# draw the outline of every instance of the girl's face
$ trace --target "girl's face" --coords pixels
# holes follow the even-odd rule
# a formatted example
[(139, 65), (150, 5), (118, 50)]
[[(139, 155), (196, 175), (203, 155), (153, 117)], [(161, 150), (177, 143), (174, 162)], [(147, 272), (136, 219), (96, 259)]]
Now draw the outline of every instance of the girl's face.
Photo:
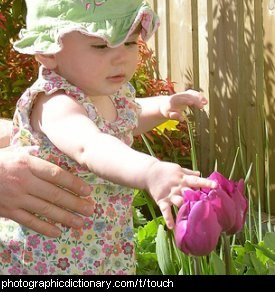
[(55, 60), (56, 66), (55, 71), (69, 82), (82, 90), (86, 95), (93, 96), (111, 95), (118, 91), (122, 85), (131, 79), (136, 69), (138, 61), (138, 49), (137, 42), (139, 35), (138, 33), (130, 36), (126, 43), (116, 48), (111, 48), (107, 47), (106, 42), (99, 38), (84, 35), (79, 32), (73, 32), (68, 34), (67, 34), (62, 38), (63, 50), (55, 55)]

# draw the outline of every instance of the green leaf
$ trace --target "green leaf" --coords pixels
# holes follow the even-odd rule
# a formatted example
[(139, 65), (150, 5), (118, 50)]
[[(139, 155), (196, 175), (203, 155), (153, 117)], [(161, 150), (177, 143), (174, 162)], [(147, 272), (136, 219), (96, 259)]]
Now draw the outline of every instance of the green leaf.
[(22, 86), (27, 84), (27, 81), (25, 80), (19, 80), (21, 79), (17, 80), (16, 81), (12, 83), (12, 87), (17, 87)]
[(176, 272), (173, 264), (173, 260), (171, 256), (171, 251), (169, 247), (168, 237), (167, 233), (164, 229), (164, 225), (159, 225), (158, 232), (156, 239), (156, 250), (159, 266), (164, 276), (165, 275), (176, 275)]
[(269, 249), (269, 250), (275, 254), (275, 233), (267, 233), (264, 238), (264, 243), (265, 247)]
[(255, 245), (255, 249), (256, 248), (262, 251), (264, 255), (270, 259), (275, 262), (275, 254), (273, 253), (268, 249), (263, 246), (257, 245)]
[(13, 3), (12, 10), (13, 18), (15, 19), (19, 18), (20, 14), (21, 16), (23, 5), (23, 1), (21, 0), (15, 0)]
[(156, 237), (158, 229), (158, 222), (155, 222), (154, 220), (149, 222), (143, 227), (139, 227), (138, 230), (137, 236), (138, 242), (141, 242), (147, 239), (153, 240)]
[[(265, 265), (270, 261), (270, 260), (271, 259), (266, 256), (265, 255), (261, 250), (257, 249), (256, 250), (256, 255), (259, 260)], [(264, 246), (264, 243), (262, 242), (258, 244), (260, 245), (258, 246)]]
[(214, 270), (214, 273), (217, 275), (226, 275), (225, 263), (224, 263), (218, 255), (214, 252), (212, 252), (211, 255), (210, 261), (213, 266)]
[(140, 207), (146, 205), (147, 203), (146, 195), (144, 191), (136, 190), (135, 189), (133, 204), (134, 207)]
[(246, 273), (246, 275), (257, 275), (257, 272), (254, 270), (256, 269), (250, 268), (249, 267)]
[(132, 210), (133, 214), (133, 218), (135, 226), (145, 225), (147, 223), (147, 219), (145, 217), (138, 208), (134, 208), (133, 206)]
[(260, 275), (265, 275), (267, 274), (267, 270), (263, 263), (257, 258), (255, 253), (250, 253), (250, 259), (257, 274)]
[(158, 265), (157, 258), (156, 254), (154, 253), (147, 252), (145, 253), (138, 253), (137, 256), (137, 275), (161, 275), (161, 272)]
[(268, 275), (275, 275), (275, 266), (270, 266), (272, 267), (269, 267), (268, 271)]

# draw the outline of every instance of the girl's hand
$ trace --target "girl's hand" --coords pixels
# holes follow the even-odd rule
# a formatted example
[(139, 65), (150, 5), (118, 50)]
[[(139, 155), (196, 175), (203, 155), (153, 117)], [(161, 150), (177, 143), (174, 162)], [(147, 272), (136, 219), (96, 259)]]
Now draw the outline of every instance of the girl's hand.
[(183, 198), (181, 192), (182, 189), (186, 187), (195, 189), (202, 188), (216, 188), (217, 184), (216, 182), (199, 177), (200, 172), (198, 172), (182, 168), (179, 165), (172, 163), (158, 161), (154, 164), (153, 164), (147, 174), (147, 189), (159, 207), (165, 220), (166, 224), (169, 229), (173, 229), (175, 223), (173, 217), (171, 210), (171, 205), (173, 204), (179, 208), (180, 208), (183, 203)]
[(208, 102), (206, 98), (200, 93), (196, 91), (192, 90), (187, 90), (187, 91), (179, 93), (172, 95), (167, 98), (164, 98), (160, 100), (159, 109), (160, 112), (165, 118), (173, 120), (177, 120), (181, 122), (183, 122), (185, 118), (183, 114), (182, 115), (182, 111), (186, 109), (187, 106), (194, 106), (198, 108), (198, 109), (202, 109)]

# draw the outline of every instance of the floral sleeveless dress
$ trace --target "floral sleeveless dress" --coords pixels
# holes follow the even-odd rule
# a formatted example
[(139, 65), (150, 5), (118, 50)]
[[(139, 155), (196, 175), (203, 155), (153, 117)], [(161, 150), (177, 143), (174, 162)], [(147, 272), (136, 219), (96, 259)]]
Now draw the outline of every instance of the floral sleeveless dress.
[(95, 210), (91, 217), (84, 217), (85, 226), (80, 229), (73, 229), (62, 225), (58, 225), (62, 230), (62, 235), (56, 239), (49, 238), (26, 228), (11, 220), (0, 218), (0, 274), (37, 274), (41, 275), (48, 274), (95, 274), (99, 275), (106, 274), (135, 274), (135, 261), (133, 235), (132, 211), (131, 206), (133, 198), (133, 190), (102, 179), (81, 166), (55, 147), (46, 136), (33, 132), (30, 123), (30, 116), (35, 99), (39, 92), (44, 92), (49, 95), (59, 90), (63, 90), (81, 104), (86, 110), (90, 119), (96, 124), (101, 131), (117, 137), (131, 147), (133, 140), (132, 130), (137, 127), (138, 115), (141, 107), (134, 101), (135, 91), (130, 84), (126, 84), (115, 94), (111, 98), (118, 112), (118, 119), (112, 124), (99, 116), (96, 109), (81, 90), (70, 84), (60, 76), (41, 66), (38, 80), (23, 95), (18, 102), (14, 118), (14, 124), (12, 140), (12, 144), (20, 146), (35, 146), (36, 150), (32, 154), (54, 163), (76, 175), (91, 185), (93, 190), (89, 200)]

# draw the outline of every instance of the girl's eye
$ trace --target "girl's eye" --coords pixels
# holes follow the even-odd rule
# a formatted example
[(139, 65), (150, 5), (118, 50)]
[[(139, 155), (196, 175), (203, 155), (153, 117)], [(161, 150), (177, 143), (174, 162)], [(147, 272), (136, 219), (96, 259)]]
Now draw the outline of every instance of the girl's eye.
[(133, 46), (139, 44), (135, 41), (131, 41), (133, 42), (127, 42), (126, 41), (125, 46)]
[(99, 49), (105, 49), (109, 47), (106, 45), (92, 45), (92, 48)]
[[(107, 45), (91, 45), (92, 48), (104, 50), (103, 49), (109, 48), (108, 47)], [(131, 41), (133, 42), (125, 42), (124, 45), (127, 46), (134, 46), (139, 44), (135, 41)]]

